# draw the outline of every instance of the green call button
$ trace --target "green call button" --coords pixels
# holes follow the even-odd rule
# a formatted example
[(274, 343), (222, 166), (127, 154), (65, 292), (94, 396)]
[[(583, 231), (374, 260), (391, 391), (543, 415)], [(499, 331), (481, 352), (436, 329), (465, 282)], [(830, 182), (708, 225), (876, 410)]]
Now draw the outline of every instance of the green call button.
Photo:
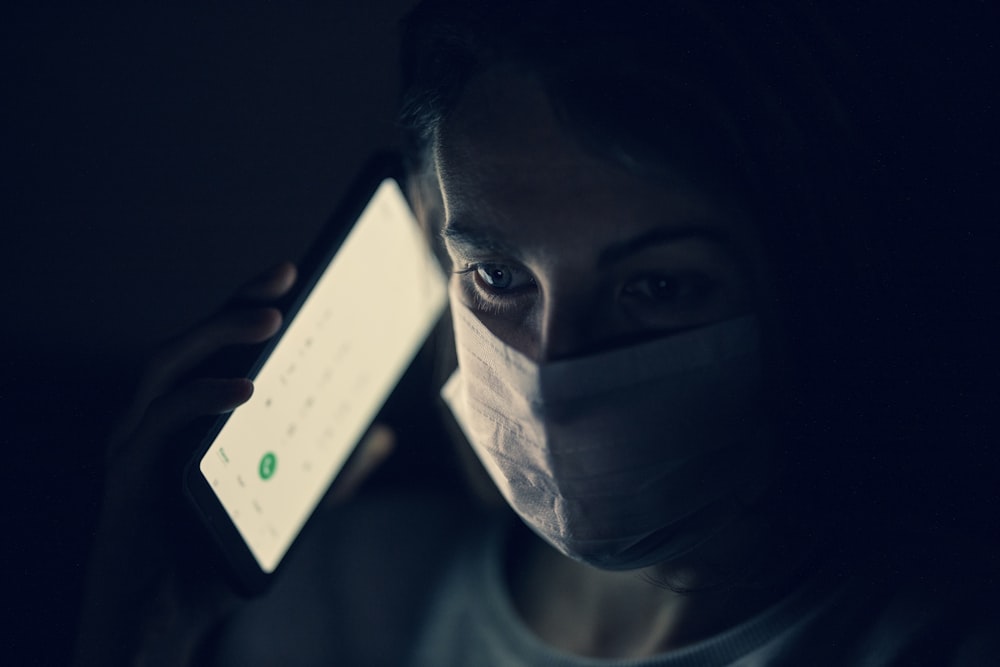
[(258, 471), (261, 479), (266, 480), (273, 476), (276, 468), (276, 455), (272, 452), (266, 452), (260, 460)]

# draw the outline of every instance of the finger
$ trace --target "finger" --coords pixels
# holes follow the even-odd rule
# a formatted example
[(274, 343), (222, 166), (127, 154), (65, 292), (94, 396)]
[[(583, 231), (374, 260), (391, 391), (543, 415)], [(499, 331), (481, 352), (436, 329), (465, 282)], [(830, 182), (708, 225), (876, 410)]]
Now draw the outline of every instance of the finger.
[[(251, 308), (243, 307), (227, 309), (211, 318), (204, 324), (164, 348), (151, 365), (157, 368), (176, 365), (181, 368), (173, 376), (184, 374), (222, 346), (233, 344), (263, 342), (280, 328), (280, 311), (274, 308)], [(238, 290), (235, 296), (236, 302), (268, 301), (275, 300), (286, 294), (296, 279), (297, 273), (295, 265), (290, 262), (283, 262), (256, 277)], [(273, 318), (276, 312), (278, 319)]]
[(260, 343), (273, 336), (280, 328), (282, 320), (281, 312), (274, 308), (253, 308), (223, 312), (162, 348), (151, 359), (137, 389), (135, 401), (139, 406), (145, 406), (153, 399), (166, 391), (179, 379), (191, 371), (217, 351), (231, 345)]
[[(273, 308), (244, 308), (229, 309), (212, 317), (208, 321), (168, 343), (155, 353), (148, 363), (140, 379), (131, 405), (119, 419), (112, 433), (112, 441), (127, 437), (141, 418), (150, 402), (168, 390), (180, 378), (189, 373), (219, 350), (229, 345), (258, 343), (268, 339), (281, 327), (281, 313)], [(291, 262), (283, 262), (248, 282), (238, 291), (234, 300), (238, 303), (278, 299), (287, 292), (296, 279), (297, 269)]]
[(289, 290), (296, 280), (297, 272), (295, 265), (287, 261), (281, 263), (258, 276), (239, 289), (236, 295), (236, 300), (249, 301), (269, 301), (280, 298)]
[(247, 379), (202, 379), (194, 381), (153, 401), (146, 410), (132, 436), (113, 444), (108, 453), (109, 461), (128, 456), (130, 466), (142, 467), (155, 461), (161, 444), (169, 436), (199, 417), (220, 414), (230, 411), (249, 400), (253, 392), (253, 383)]
[(329, 500), (330, 504), (339, 504), (353, 496), (361, 485), (371, 474), (391, 453), (395, 447), (396, 439), (394, 431), (388, 426), (376, 424), (370, 430), (367, 436), (358, 446), (358, 450), (342, 471), (336, 487), (332, 491)]

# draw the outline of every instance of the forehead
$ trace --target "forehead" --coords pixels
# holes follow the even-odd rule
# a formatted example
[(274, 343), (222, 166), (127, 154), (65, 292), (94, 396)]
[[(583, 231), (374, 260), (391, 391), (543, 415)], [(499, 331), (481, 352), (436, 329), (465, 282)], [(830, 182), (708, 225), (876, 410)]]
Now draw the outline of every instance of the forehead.
[(655, 180), (637, 174), (621, 163), (599, 156), (585, 147), (560, 118), (543, 86), (533, 75), (511, 68), (496, 68), (472, 79), (450, 116), (438, 131), (436, 157), (448, 219), (477, 220), (516, 229), (529, 227), (537, 232), (570, 227), (580, 238), (628, 236), (639, 227), (675, 222), (682, 224), (704, 221), (729, 226), (736, 217), (733, 208), (689, 183), (680, 171), (661, 164)]
[(567, 168), (588, 158), (568, 136), (556, 117), (549, 98), (538, 80), (528, 73), (508, 67), (491, 69), (475, 77), (468, 83), (439, 135), (438, 156), (445, 164), (477, 162), (484, 168), (521, 161), (526, 162), (540, 159), (548, 166), (557, 161)]

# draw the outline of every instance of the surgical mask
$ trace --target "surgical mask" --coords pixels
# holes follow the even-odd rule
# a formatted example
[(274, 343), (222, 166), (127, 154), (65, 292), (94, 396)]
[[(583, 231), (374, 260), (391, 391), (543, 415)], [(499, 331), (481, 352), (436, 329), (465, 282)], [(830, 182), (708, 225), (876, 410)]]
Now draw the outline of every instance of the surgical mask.
[(632, 569), (677, 559), (704, 543), (738, 516), (742, 501), (766, 477), (769, 439), (760, 422), (761, 359), (758, 322), (754, 316), (741, 317), (591, 356), (538, 364), (501, 341), (468, 309), (453, 299), (453, 316), (459, 368), (441, 392), (482, 463), (509, 504), (534, 531), (568, 557), (605, 569)]

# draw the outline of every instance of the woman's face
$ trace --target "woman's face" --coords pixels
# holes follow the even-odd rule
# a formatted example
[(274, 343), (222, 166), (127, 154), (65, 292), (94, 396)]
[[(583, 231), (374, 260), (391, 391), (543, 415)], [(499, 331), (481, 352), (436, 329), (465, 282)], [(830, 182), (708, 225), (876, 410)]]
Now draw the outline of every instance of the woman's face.
[(502, 340), (537, 362), (572, 357), (734, 317), (757, 309), (764, 295), (763, 253), (747, 217), (739, 208), (687, 182), (681, 172), (654, 181), (587, 152), (555, 116), (545, 92), (532, 77), (511, 71), (492, 70), (471, 81), (452, 115), (440, 130), (435, 152), (446, 215), (444, 238), (455, 271), (456, 295)]

